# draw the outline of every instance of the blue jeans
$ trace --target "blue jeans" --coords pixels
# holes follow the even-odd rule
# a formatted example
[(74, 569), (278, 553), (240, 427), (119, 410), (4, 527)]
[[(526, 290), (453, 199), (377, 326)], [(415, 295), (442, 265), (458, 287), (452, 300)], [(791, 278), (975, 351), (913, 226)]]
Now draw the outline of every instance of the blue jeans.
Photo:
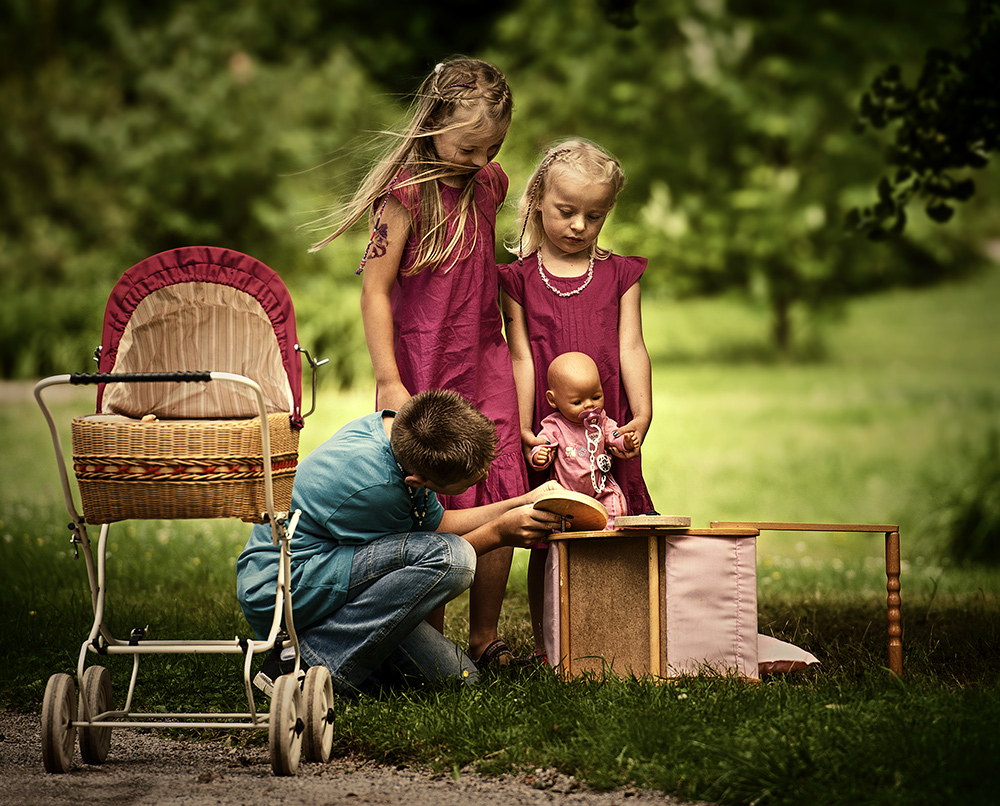
[(436, 681), (452, 678), (473, 684), (477, 668), (462, 650), (423, 620), (432, 612), (470, 587), (476, 568), (476, 553), (468, 542), (452, 533), (422, 532), (387, 536), (355, 548), (347, 602), (325, 620), (299, 631), (300, 652), (309, 665), (324, 665), (330, 670), (335, 690), (350, 695), (368, 685), (387, 685), (409, 681)]

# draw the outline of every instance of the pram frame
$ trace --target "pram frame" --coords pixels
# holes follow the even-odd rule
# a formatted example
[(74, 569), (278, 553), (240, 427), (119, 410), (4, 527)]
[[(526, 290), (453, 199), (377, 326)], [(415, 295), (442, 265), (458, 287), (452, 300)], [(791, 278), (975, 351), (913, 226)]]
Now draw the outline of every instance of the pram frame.
[[(266, 404), (260, 384), (245, 376), (226, 372), (151, 372), (147, 373), (99, 373), (56, 375), (38, 381), (33, 394), (47, 421), (53, 443), (66, 506), (72, 520), (69, 526), (77, 553), (82, 550), (90, 583), (94, 620), (79, 653), (77, 667), (82, 715), (77, 713), (74, 682), (65, 673), (52, 675), (46, 688), (42, 719), (43, 764), (48, 772), (66, 772), (71, 769), (76, 730), (80, 730), (81, 755), (87, 763), (103, 763), (109, 749), (111, 728), (151, 728), (268, 729), (272, 771), (277, 775), (290, 775), (296, 772), (303, 743), (308, 760), (327, 762), (332, 752), (333, 695), (329, 672), (323, 667), (311, 667), (299, 689), (301, 661), (298, 639), (294, 626), (291, 593), (291, 543), (300, 513), (276, 512), (274, 504), (271, 446)], [(128, 641), (116, 639), (103, 619), (107, 592), (106, 549), (111, 523), (102, 524), (95, 559), (85, 521), (75, 503), (60, 435), (51, 411), (42, 396), (45, 389), (58, 385), (127, 382), (220, 382), (244, 385), (253, 392), (259, 411), (266, 518), (271, 527), (273, 545), (281, 547), (273, 622), (264, 642), (236, 637), (230, 640), (146, 640), (144, 629), (134, 629)], [(140, 656), (148, 654), (186, 654), (243, 654), (243, 675), (249, 710), (235, 713), (131, 713), (131, 706), (137, 683)], [(275, 681), (269, 713), (261, 713), (256, 706), (250, 677), (253, 656), (285, 644), (286, 637), (295, 651), (294, 670)], [(125, 705), (118, 711), (111, 707), (110, 679), (104, 667), (85, 665), (90, 653), (101, 655), (132, 655), (133, 664)], [(295, 345), (295, 350), (305, 355), (313, 370), (313, 409), (315, 405), (315, 371), (321, 364)], [(307, 713), (300, 717), (304, 698)]]

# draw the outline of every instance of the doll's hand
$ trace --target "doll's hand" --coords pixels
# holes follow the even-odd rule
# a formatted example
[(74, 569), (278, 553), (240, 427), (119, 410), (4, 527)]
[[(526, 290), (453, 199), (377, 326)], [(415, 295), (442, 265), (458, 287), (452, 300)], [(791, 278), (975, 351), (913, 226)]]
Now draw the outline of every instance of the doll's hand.
[(609, 452), (621, 459), (629, 459), (638, 455), (649, 424), (638, 419), (634, 419), (618, 427), (614, 433), (615, 436), (621, 436), (624, 442), (625, 450), (623, 451), (613, 446), (609, 446)]
[(624, 450), (609, 444), (607, 447), (609, 453), (620, 459), (630, 459), (639, 455), (641, 442), (639, 436), (634, 432), (623, 433), (619, 432), (623, 440)]
[(522, 448), (526, 460), (530, 466), (535, 466), (531, 454), (532, 449), (536, 446), (547, 444), (547, 440), (541, 436), (537, 436), (529, 430), (529, 431), (522, 430), (521, 434)]
[(552, 452), (552, 446), (545, 445), (536, 451), (531, 457), (531, 465), (537, 469), (542, 469), (549, 463)]

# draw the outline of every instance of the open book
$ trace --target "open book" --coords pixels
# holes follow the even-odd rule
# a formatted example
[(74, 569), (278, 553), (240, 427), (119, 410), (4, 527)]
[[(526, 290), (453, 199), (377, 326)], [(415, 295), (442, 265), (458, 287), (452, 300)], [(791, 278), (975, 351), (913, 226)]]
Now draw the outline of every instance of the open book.
[(600, 531), (606, 527), (608, 520), (608, 512), (602, 504), (591, 496), (570, 490), (556, 490), (543, 494), (534, 504), (534, 508), (555, 513), (563, 516), (563, 527), (560, 531)]

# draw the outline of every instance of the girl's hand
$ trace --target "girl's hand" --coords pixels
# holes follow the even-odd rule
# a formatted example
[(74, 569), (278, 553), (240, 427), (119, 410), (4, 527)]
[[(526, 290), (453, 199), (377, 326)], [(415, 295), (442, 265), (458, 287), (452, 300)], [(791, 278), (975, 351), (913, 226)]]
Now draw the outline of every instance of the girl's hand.
[(625, 444), (626, 450), (622, 451), (610, 445), (608, 451), (620, 459), (628, 459), (633, 458), (639, 454), (643, 440), (649, 424), (633, 417), (632, 420), (617, 428), (615, 434), (623, 437)]
[(378, 405), (380, 409), (390, 409), (396, 411), (411, 397), (410, 393), (400, 381), (392, 384), (381, 385), (377, 387)]

